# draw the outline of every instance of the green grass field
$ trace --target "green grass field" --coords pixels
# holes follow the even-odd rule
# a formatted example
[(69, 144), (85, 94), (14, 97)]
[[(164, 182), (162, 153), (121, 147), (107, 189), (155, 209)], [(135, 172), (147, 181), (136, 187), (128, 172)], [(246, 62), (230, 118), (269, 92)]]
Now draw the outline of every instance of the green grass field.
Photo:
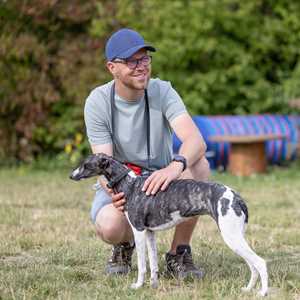
[[(127, 277), (108, 278), (102, 273), (110, 252), (110, 247), (97, 239), (89, 217), (89, 210), (93, 192), (91, 188), (94, 179), (76, 183), (68, 179), (68, 170), (46, 171), (22, 167), (13, 169), (0, 169), (0, 299), (160, 299), (259, 299), (255, 292), (248, 294), (241, 293), (239, 289), (247, 283), (250, 273), (244, 261), (229, 250), (220, 237), (215, 223), (207, 216), (201, 217), (192, 241), (193, 254), (196, 263), (204, 267), (207, 274), (202, 282), (180, 282), (160, 276), (160, 287), (156, 290), (149, 289), (149, 282), (137, 292), (128, 288), (137, 276), (136, 257), (134, 255), (134, 271)], [(300, 166), (299, 161), (288, 168), (272, 168), (268, 174), (246, 178), (238, 178), (225, 174), (214, 174), (213, 179), (230, 185), (242, 194), (248, 203), (250, 216), (248, 229), (246, 235), (247, 239), (256, 252), (267, 260), (269, 271), (271, 292), (267, 299), (300, 299)], [(158, 233), (159, 264), (161, 272), (164, 267), (164, 255), (171, 241), (172, 231)]]

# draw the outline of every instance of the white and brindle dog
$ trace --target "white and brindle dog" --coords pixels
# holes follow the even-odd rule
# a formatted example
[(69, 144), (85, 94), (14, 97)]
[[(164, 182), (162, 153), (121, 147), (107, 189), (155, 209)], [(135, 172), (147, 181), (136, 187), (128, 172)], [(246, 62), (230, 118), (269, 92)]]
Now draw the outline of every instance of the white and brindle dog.
[(124, 192), (126, 200), (125, 213), (133, 231), (136, 246), (138, 262), (138, 278), (136, 283), (132, 284), (132, 288), (138, 288), (143, 285), (146, 272), (146, 246), (147, 244), (151, 275), (151, 287), (158, 287), (158, 263), (156, 243), (154, 233), (155, 231), (168, 229), (180, 223), (190, 217), (206, 214), (211, 216), (216, 222), (225, 242), (233, 251), (244, 259), (250, 268), (251, 274), (250, 282), (242, 291), (249, 291), (254, 287), (259, 275), (261, 280), (261, 287), (259, 294), (264, 297), (268, 292), (268, 274), (265, 260), (258, 256), (250, 247), (244, 237), (245, 228), (248, 221), (248, 212), (246, 204), (238, 194), (228, 187), (219, 183), (190, 180), (176, 180), (170, 183), (166, 191), (160, 191), (155, 195), (147, 196), (142, 189), (146, 177), (138, 176), (125, 165), (109, 156), (102, 154), (96, 154), (88, 157), (71, 173), (70, 178), (74, 180), (79, 180), (99, 175), (104, 175), (108, 181), (108, 187), (117, 192)]

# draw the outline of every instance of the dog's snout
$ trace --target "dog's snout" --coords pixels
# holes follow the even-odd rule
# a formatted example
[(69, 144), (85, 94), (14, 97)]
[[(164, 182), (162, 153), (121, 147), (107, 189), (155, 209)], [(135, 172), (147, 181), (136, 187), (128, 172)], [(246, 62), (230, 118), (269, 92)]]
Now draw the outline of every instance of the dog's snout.
[(78, 175), (80, 173), (79, 168), (77, 168), (71, 172), (69, 176), (70, 179), (73, 180), (77, 180), (78, 181), (79, 180)]

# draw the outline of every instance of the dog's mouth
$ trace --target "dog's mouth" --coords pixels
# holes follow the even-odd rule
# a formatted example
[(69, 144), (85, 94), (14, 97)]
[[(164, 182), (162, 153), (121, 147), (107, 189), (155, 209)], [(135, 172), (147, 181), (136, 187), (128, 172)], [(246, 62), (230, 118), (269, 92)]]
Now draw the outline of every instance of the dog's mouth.
[(78, 181), (82, 179), (84, 179), (84, 178), (81, 173), (80, 170), (80, 168), (76, 168), (76, 169), (72, 171), (69, 177), (69, 178), (73, 180)]

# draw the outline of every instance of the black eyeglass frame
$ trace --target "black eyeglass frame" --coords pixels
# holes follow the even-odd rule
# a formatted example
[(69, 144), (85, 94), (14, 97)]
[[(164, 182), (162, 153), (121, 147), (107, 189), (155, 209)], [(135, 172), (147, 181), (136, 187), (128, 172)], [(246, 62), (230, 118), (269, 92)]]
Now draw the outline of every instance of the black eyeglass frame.
[[(150, 55), (146, 55), (138, 59), (123, 59), (117, 58), (112, 61), (112, 62), (117, 63), (121, 63), (126, 65), (129, 69), (133, 70), (137, 68), (137, 67), (140, 63), (144, 66), (146, 67), (150, 65), (152, 61), (152, 56)], [(150, 60), (148, 61), (142, 61), (146, 58)], [(131, 66), (128, 64), (133, 63), (134, 63), (134, 66)]]

